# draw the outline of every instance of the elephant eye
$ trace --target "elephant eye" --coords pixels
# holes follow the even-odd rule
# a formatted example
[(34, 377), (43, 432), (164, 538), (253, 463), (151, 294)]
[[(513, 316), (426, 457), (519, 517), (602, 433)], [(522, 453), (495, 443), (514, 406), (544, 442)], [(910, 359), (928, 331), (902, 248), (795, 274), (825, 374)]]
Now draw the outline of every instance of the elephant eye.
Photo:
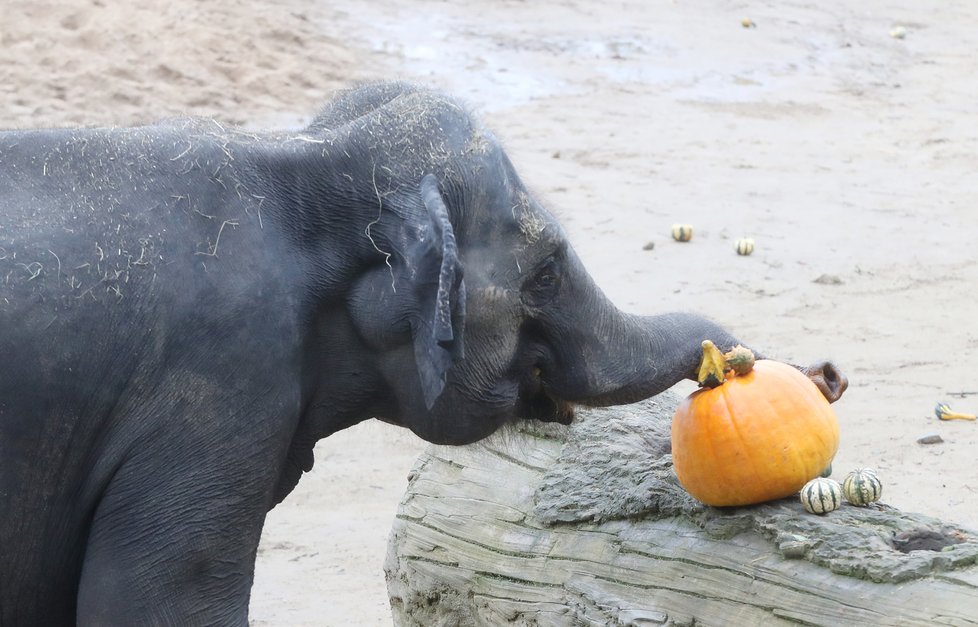
[(551, 272), (546, 272), (536, 277), (536, 287), (539, 289), (550, 289), (556, 284), (557, 278), (555, 274)]
[(560, 276), (556, 262), (551, 259), (532, 276), (524, 285), (521, 295), (523, 301), (527, 306), (537, 307), (547, 304), (555, 297), (559, 290), (560, 284)]

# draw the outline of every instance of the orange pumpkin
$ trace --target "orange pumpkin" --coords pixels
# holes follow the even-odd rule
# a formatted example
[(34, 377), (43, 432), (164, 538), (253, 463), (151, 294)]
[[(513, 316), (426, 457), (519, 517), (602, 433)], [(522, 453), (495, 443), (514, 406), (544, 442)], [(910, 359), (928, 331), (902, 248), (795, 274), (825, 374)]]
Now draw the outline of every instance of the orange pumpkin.
[(723, 383), (711, 389), (703, 388), (690, 395), (677, 409), (672, 424), (672, 444), (674, 469), (683, 487), (694, 497), (705, 504), (717, 506), (749, 505), (792, 495), (828, 467), (836, 452), (839, 440), (839, 430), (836, 417), (828, 402), (814, 384), (796, 368), (779, 362), (760, 359), (744, 376), (728, 372)]

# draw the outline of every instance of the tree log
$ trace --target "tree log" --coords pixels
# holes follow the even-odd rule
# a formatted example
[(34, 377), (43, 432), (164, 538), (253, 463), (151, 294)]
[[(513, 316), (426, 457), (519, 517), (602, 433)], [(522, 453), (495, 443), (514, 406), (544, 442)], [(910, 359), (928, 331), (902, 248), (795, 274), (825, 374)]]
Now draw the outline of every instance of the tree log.
[(681, 489), (670, 466), (669, 425), (677, 398), (665, 394), (653, 400), (626, 407), (582, 411), (571, 428), (526, 421), (482, 443), (464, 447), (432, 446), (415, 464), (392, 531), (385, 570), (396, 625), (707, 625), (807, 624), (812, 625), (978, 625), (978, 532), (880, 504), (864, 507), (848, 505), (820, 517), (806, 513), (796, 498), (743, 508), (712, 508), (697, 503)]

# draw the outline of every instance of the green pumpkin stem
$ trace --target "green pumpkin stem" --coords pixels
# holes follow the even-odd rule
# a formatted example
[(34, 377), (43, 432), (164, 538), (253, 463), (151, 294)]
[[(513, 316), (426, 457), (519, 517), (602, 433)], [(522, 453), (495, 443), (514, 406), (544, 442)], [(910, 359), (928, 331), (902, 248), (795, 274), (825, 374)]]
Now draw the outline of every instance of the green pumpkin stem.
[(755, 362), (755, 356), (751, 350), (741, 345), (737, 345), (723, 356), (728, 368), (733, 370), (736, 375), (741, 376), (745, 375), (752, 370)]

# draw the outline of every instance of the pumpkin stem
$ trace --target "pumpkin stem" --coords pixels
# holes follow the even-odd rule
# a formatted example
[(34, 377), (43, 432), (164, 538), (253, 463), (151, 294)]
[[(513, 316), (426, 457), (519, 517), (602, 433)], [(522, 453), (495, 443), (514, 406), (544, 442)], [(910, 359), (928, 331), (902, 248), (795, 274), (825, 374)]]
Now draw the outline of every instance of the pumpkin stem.
[(700, 387), (706, 387), (713, 388), (722, 384), (725, 379), (725, 373), (727, 366), (724, 357), (711, 340), (704, 340), (701, 345), (703, 349), (703, 355), (699, 366), (697, 378)]
[(751, 350), (741, 345), (738, 345), (723, 355), (727, 368), (732, 369), (736, 375), (741, 376), (745, 375), (752, 370), (755, 362), (755, 356)]
[(700, 387), (714, 388), (722, 384), (725, 380), (727, 371), (732, 370), (735, 375), (741, 376), (745, 375), (751, 371), (755, 362), (755, 355), (747, 348), (739, 344), (726, 354), (722, 354), (712, 341), (705, 339), (702, 343), (703, 353), (699, 367), (697, 377)]

